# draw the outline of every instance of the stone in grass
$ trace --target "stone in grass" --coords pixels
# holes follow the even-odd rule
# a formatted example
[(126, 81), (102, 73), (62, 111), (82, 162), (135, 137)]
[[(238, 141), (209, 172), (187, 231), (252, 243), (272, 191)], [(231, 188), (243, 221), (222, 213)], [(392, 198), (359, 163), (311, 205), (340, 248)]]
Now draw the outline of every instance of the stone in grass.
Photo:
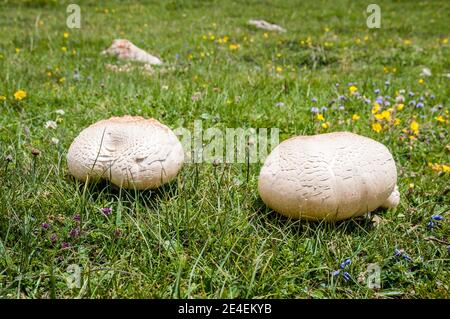
[(388, 149), (382, 144), (372, 139), (348, 132), (338, 132), (311, 136), (300, 136), (291, 138), (278, 145), (266, 159), (259, 176), (258, 189), (262, 200), (272, 209), (290, 218), (300, 218), (312, 220), (341, 220), (363, 215), (380, 207), (387, 208), (393, 208), (397, 206), (400, 198), (397, 186), (397, 172), (394, 160)]
[(160, 65), (164, 63), (158, 58), (154, 56), (139, 48), (132, 43), (128, 40), (124, 39), (115, 39), (110, 47), (102, 52), (102, 54), (105, 54), (117, 56), (120, 59), (144, 62), (151, 65)]
[(248, 21), (248, 24), (253, 26), (257, 28), (269, 31), (286, 32), (286, 29), (278, 25), (274, 24), (272, 24), (264, 20), (256, 20), (252, 19)]
[(84, 129), (75, 139), (70, 146), (67, 157), (69, 172), (77, 179), (84, 182), (88, 179), (97, 179), (102, 178), (110, 181), (119, 187), (135, 189), (154, 189), (174, 179), (181, 168), (184, 160), (184, 153), (183, 148), (176, 135), (166, 126), (154, 119), (147, 119), (137, 116), (122, 116), (99, 121)]

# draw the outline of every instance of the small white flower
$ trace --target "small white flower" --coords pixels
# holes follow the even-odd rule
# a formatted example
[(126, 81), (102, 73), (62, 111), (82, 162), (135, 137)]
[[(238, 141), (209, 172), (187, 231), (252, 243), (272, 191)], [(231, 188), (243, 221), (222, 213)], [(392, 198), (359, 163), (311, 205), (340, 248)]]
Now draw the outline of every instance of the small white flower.
[(53, 137), (52, 139), (51, 137), (51, 143), (57, 145), (59, 143), (59, 139)]
[(66, 112), (62, 109), (59, 109), (54, 112), (60, 115), (64, 115), (65, 113)]
[(286, 105), (282, 102), (278, 102), (274, 105), (277, 107), (283, 107)]
[(169, 88), (169, 86), (165, 85), (164, 84), (161, 88), (163, 89), (161, 90), (168, 90)]
[(422, 69), (422, 71), (421, 75), (425, 77), (428, 77), (432, 75), (431, 70), (428, 68), (426, 67)]
[(48, 129), (56, 129), (57, 127), (57, 123), (54, 121), (47, 121), (45, 124), (45, 128)]
[(398, 95), (395, 99), (396, 103), (403, 103), (405, 101), (405, 97), (402, 95)]

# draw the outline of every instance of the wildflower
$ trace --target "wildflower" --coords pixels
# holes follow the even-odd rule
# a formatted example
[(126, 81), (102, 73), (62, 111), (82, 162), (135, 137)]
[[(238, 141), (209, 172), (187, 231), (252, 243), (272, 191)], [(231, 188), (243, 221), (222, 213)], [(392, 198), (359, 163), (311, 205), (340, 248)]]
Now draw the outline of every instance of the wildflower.
[(323, 129), (328, 129), (330, 125), (328, 121), (327, 123), (322, 123), (321, 126)]
[(240, 45), (238, 44), (230, 44), (229, 47), (229, 49), (233, 51), (234, 50), (236, 50), (240, 48)]
[(316, 120), (321, 121), (325, 120), (324, 119), (324, 116), (323, 115), (319, 113), (319, 114), (316, 115)]
[(430, 218), (433, 220), (438, 221), (442, 221), (444, 219), (443, 216), (439, 215), (434, 215)]
[(279, 66), (276, 67), (276, 72), (281, 73), (283, 70), (283, 68)]
[(388, 81), (385, 81), (385, 86), (390, 86), (390, 81), (386, 80)]
[(346, 99), (347, 98), (343, 95), (341, 95), (337, 98), (341, 101), (345, 101)]
[(404, 106), (404, 104), (400, 103), (402, 104), (398, 104), (397, 106), (397, 110), (399, 111), (403, 110)]
[(67, 52), (67, 47), (63, 46), (62, 48), (61, 46), (61, 49), (64, 53)]
[(0, 95), (0, 102), (2, 102), (6, 100), (6, 96), (4, 96)]
[(73, 238), (78, 237), (80, 233), (79, 230), (80, 229), (75, 228), (73, 229), (69, 232), (69, 236)]
[(410, 91), (409, 91), (408, 95), (411, 97), (412, 97), (416, 94), (414, 92)]
[(311, 99), (312, 104), (313, 103), (317, 103), (318, 101), (318, 99), (314, 97), (314, 98)]
[(347, 266), (351, 264), (351, 260), (350, 259), (346, 259), (345, 261), (341, 263), (340, 268), (343, 269), (347, 267)]
[(382, 129), (382, 127), (380, 123), (377, 122), (372, 124), (372, 128), (375, 132), (379, 133)]
[(399, 95), (395, 98), (395, 102), (398, 103), (403, 103), (405, 101), (405, 97), (403, 95)]
[(282, 102), (278, 102), (274, 105), (276, 106), (279, 107), (283, 107), (286, 105)]
[(112, 208), (106, 207), (104, 208), (102, 208), (101, 211), (105, 216), (107, 216), (111, 214), (112, 212)]
[(65, 111), (63, 109), (59, 109), (55, 111), (56, 114), (63, 115), (65, 114)]
[(314, 113), (319, 113), (319, 109), (316, 107), (311, 107), (311, 112)]
[(67, 242), (62, 242), (61, 245), (61, 249), (64, 249), (69, 248), (70, 244)]
[(421, 102), (420, 102), (416, 104), (416, 108), (423, 108), (424, 106), (425, 105)]
[(41, 228), (44, 230), (45, 230), (49, 229), (50, 225), (49, 224), (44, 222), (44, 223), (41, 224)]
[(199, 101), (202, 97), (202, 93), (200, 92), (196, 92), (191, 96), (191, 100), (194, 102), (196, 102)]
[(419, 79), (418, 82), (418, 83), (422, 85), (422, 83), (423, 85), (425, 81), (423, 79)]
[(358, 89), (356, 86), (352, 85), (349, 87), (349, 91), (350, 95), (352, 95), (356, 93)]
[(21, 50), (20, 48), (15, 48), (16, 55), (17, 54), (19, 54)]
[(393, 126), (397, 126), (400, 125), (401, 121), (399, 118), (397, 118), (395, 119), (393, 124), (395, 125)]
[(378, 89), (377, 89), (373, 92), (377, 95), (381, 94), (380, 93), (380, 90)]
[(63, 37), (67, 39), (69, 37), (69, 33), (68, 32), (64, 32), (63, 35)]
[(450, 171), (450, 166), (448, 165), (443, 164), (442, 167), (443, 172), (445, 172), (449, 173)]
[(419, 131), (419, 123), (417, 121), (413, 120), (410, 125), (410, 128), (412, 132), (416, 135), (418, 135)]
[(438, 122), (443, 123), (445, 122), (445, 120), (443, 116), (441, 115), (435, 118)]
[(353, 114), (352, 119), (353, 121), (357, 121), (361, 118), (360, 117), (359, 115), (355, 113), (356, 114)]
[(435, 223), (433, 221), (429, 221), (427, 225), (427, 228), (431, 230), (433, 227), (434, 229)]
[(266, 32), (263, 34), (264, 38), (268, 38), (269, 36), (270, 35)]
[(342, 276), (343, 276), (344, 280), (347, 281), (351, 279), (350, 274), (348, 272), (344, 272)]
[(57, 235), (56, 234), (52, 234), (50, 238), (50, 240), (53, 244), (54, 243), (57, 241)]
[(371, 113), (374, 114), (378, 113), (381, 108), (380, 104), (376, 103), (375, 102), (373, 109), (372, 107)]
[(13, 158), (14, 157), (10, 154), (8, 154), (5, 158), (6, 161), (8, 162), (12, 162)]
[(57, 123), (54, 121), (50, 121), (52, 120), (48, 121), (47, 121), (44, 126), (47, 129), (56, 129), (57, 127)]
[(416, 105), (416, 101), (415, 100), (411, 100), (408, 104), (412, 106), (415, 106)]
[(411, 45), (412, 44), (412, 40), (408, 39), (406, 39), (402, 42), (406, 45)]
[(73, 216), (73, 220), (76, 221), (80, 221), (81, 219), (81, 218), (80, 214), (77, 214)]
[(345, 110), (345, 106), (343, 105), (341, 105), (337, 108), (342, 111), (343, 110)]
[(27, 93), (26, 92), (22, 90), (19, 90), (14, 93), (14, 98), (19, 101), (20, 101), (26, 97), (27, 95)]
[(337, 271), (333, 271), (332, 274), (333, 277), (336, 277), (340, 274), (341, 270), (335, 270)]

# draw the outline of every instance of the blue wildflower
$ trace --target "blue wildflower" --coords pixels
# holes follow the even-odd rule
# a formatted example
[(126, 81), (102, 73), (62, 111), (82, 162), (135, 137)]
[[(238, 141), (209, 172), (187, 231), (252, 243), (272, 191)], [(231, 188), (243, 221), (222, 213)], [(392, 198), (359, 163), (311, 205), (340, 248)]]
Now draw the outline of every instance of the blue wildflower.
[(313, 98), (310, 100), (314, 103), (317, 103), (318, 102), (317, 98)]
[(427, 228), (430, 229), (434, 228), (435, 224), (433, 221), (429, 221), (427, 225)]
[(435, 215), (430, 218), (436, 221), (442, 221), (444, 219), (443, 216), (439, 215)]
[(345, 261), (341, 263), (340, 268), (343, 269), (347, 266), (351, 264), (351, 260), (350, 259), (346, 259)]
[(380, 89), (377, 89), (373, 92), (377, 95), (380, 94)]
[(415, 100), (411, 100), (409, 103), (409, 105), (416, 105), (416, 101)]
[(408, 93), (410, 97), (412, 97), (416, 94), (415, 93), (411, 91)]
[(344, 105), (341, 105), (337, 108), (340, 110), (345, 110), (345, 109)]
[(347, 281), (351, 279), (350, 274), (348, 272), (344, 272), (342, 276), (343, 276), (344, 280)]
[(322, 112), (325, 112), (329, 109), (327, 107), (323, 106), (321, 109)]
[(385, 85), (388, 86), (390, 85), (390, 81), (385, 81)]
[(416, 104), (416, 108), (423, 108), (424, 106), (425, 105), (421, 102), (420, 102)]
[(319, 113), (319, 109), (316, 107), (311, 107), (311, 112), (314, 113)]
[(335, 270), (337, 271), (333, 271), (332, 274), (333, 277), (337, 277), (340, 273), (340, 270)]
[(396, 248), (394, 251), (394, 256), (397, 257), (401, 256), (402, 254), (402, 252)]

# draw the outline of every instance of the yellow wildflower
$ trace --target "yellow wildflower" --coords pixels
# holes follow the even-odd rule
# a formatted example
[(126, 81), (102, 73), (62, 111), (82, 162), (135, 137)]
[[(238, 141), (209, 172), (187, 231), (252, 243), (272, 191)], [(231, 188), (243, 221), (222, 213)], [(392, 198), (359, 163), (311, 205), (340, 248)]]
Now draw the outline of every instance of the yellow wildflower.
[(65, 77), (61, 77), (59, 80), (60, 83), (64, 83), (65, 81)]
[(321, 126), (323, 129), (328, 129), (329, 127), (329, 123), (328, 122), (326, 123), (322, 123)]
[(268, 38), (269, 36), (270, 35), (266, 32), (263, 34), (264, 38)]
[(27, 96), (26, 92), (22, 90), (19, 90), (14, 93), (14, 98), (19, 101), (23, 99)]
[(283, 68), (279, 66), (276, 67), (276, 72), (281, 73), (283, 70)]
[(423, 79), (419, 79), (418, 82), (418, 83), (422, 85), (422, 83), (423, 85), (425, 81)]
[(349, 87), (349, 91), (350, 95), (352, 95), (359, 89), (355, 86), (353, 85)]
[(411, 189), (413, 189), (415, 186), (415, 184), (413, 183), (411, 183), (407, 186)]
[(375, 118), (378, 120), (383, 120), (383, 115), (381, 114), (375, 114)]
[(417, 121), (413, 120), (410, 125), (410, 128), (412, 132), (416, 135), (418, 135), (419, 131), (419, 123)]
[(378, 113), (381, 107), (380, 106), (378, 103), (374, 103), (374, 105), (371, 111), (373, 113), (371, 114), (375, 114)]
[(406, 45), (411, 45), (412, 44), (412, 40), (408, 39), (406, 39), (402, 42)]
[(382, 114), (382, 117), (388, 121), (392, 120), (391, 119), (391, 115), (389, 111), (387, 110), (383, 111), (382, 110), (381, 116)]
[(443, 171), (446, 172), (450, 172), (450, 166), (448, 165), (443, 164), (442, 167)]
[(324, 119), (324, 116), (323, 115), (319, 113), (319, 114), (316, 115), (316, 120), (321, 121), (325, 120)]
[(19, 48), (15, 48), (15, 50), (16, 54), (20, 53), (21, 49)]
[(68, 32), (64, 32), (63, 35), (63, 37), (67, 39), (69, 37), (69, 33)]
[(449, 43), (448, 42), (448, 38), (444, 38), (443, 40), (442, 38), (442, 43), (445, 44)]
[(67, 52), (67, 47), (64, 47), (64, 45), (61, 49), (63, 52)]
[(382, 129), (382, 127), (380, 123), (377, 122), (372, 124), (372, 128), (375, 132), (379, 133)]
[(438, 115), (440, 116), (436, 117), (436, 120), (441, 123), (444, 123), (445, 121), (444, 117), (442, 115)]
[(397, 117), (394, 121), (394, 125), (397, 126), (401, 123), (401, 120), (398, 118)]
[(359, 115), (355, 113), (356, 114), (353, 114), (352, 119), (353, 121), (357, 121), (361, 118), (360, 117)]
[(236, 50), (241, 46), (238, 44), (230, 44), (229, 47), (230, 50)]
[(6, 100), (6, 96), (0, 95), (0, 102), (2, 102)]
[(405, 104), (401, 103), (397, 105), (397, 110), (399, 111), (403, 110), (404, 106), (404, 105)]

